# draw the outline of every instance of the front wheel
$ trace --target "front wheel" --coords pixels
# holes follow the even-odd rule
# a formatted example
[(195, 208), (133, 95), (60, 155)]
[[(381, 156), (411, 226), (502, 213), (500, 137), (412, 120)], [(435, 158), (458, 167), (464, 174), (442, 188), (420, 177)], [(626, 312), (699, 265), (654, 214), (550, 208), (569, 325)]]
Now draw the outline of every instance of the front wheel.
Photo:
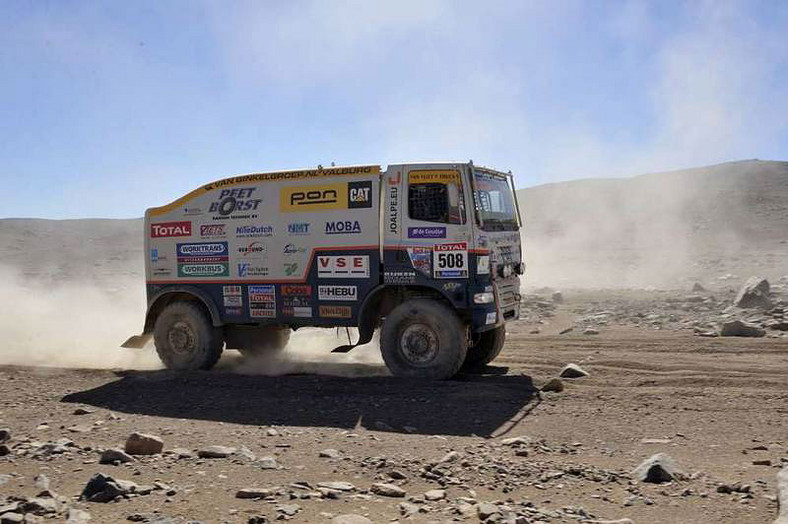
[(471, 370), (480, 368), (492, 362), (500, 353), (504, 345), (505, 339), (505, 326), (503, 326), (481, 333), (478, 342), (468, 349), (467, 355), (462, 366), (464, 370)]
[(214, 366), (220, 357), (222, 352), (223, 341), (220, 329), (213, 326), (207, 312), (200, 306), (192, 302), (175, 302), (166, 306), (156, 320), (154, 328), (154, 341), (157, 353), (167, 368), (181, 370), (209, 369)]
[(428, 299), (413, 299), (398, 305), (386, 318), (381, 329), (380, 342), (382, 355), (388, 369), (396, 376), (432, 379), (449, 379), (458, 372), (466, 356), (467, 348), (467, 339), (464, 328), (456, 314), (452, 309), (439, 302)]

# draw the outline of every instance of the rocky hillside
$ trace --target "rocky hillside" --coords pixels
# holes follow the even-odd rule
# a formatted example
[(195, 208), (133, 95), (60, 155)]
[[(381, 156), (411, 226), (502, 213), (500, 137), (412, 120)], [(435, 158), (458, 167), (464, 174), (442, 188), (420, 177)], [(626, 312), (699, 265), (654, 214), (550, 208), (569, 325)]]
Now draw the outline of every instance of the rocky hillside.
[(595, 287), (618, 287), (641, 286), (680, 287), (691, 281), (699, 280), (709, 285), (742, 280), (754, 273), (774, 279), (788, 273), (788, 162), (771, 162), (752, 160), (664, 173), (656, 173), (621, 179), (588, 179), (542, 185), (518, 191), (526, 219), (526, 249), (530, 284)]

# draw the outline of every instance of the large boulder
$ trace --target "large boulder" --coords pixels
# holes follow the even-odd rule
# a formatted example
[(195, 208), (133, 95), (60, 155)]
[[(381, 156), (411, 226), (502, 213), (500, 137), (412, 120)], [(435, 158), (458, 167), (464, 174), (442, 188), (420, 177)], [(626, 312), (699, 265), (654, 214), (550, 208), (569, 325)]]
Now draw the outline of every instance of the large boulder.
[(654, 483), (658, 483), (669, 482), (678, 478), (683, 475), (671, 457), (664, 453), (658, 453), (645, 460), (636, 468), (632, 472), (632, 476), (641, 482)]
[(131, 455), (152, 455), (161, 453), (163, 449), (163, 440), (157, 436), (153, 435), (135, 432), (130, 435), (127, 440), (125, 446), (125, 452)]
[(724, 337), (761, 337), (765, 336), (766, 331), (760, 327), (745, 323), (739, 320), (734, 320), (723, 323), (721, 330), (720, 335)]
[(734, 300), (734, 305), (740, 308), (758, 308), (767, 309), (772, 307), (772, 302), (770, 298), (770, 287), (769, 283), (766, 279), (759, 277), (750, 277), (742, 286), (738, 292)]

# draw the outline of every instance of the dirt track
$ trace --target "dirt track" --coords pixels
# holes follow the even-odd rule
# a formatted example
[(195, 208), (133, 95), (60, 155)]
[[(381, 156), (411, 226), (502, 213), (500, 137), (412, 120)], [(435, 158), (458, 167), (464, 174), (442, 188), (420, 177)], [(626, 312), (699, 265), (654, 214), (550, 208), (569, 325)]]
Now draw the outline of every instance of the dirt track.
[[(281, 505), (298, 504), (293, 522), (323, 522), (343, 513), (359, 513), (378, 523), (401, 517), (401, 511), (427, 509), (410, 517), (412, 521), (479, 520), (475, 510), (458, 497), (494, 502), (531, 517), (531, 522), (576, 522), (581, 519), (631, 519), (637, 523), (716, 522), (771, 522), (778, 510), (773, 497), (776, 473), (788, 462), (788, 346), (786, 339), (714, 339), (695, 337), (690, 333), (626, 327), (607, 327), (598, 336), (557, 335), (569, 322), (569, 307), (562, 307), (538, 336), (529, 334), (532, 326), (520, 322), (511, 327), (503, 354), (485, 374), (437, 383), (410, 382), (383, 376), (348, 378), (314, 375), (270, 377), (243, 375), (221, 370), (206, 373), (126, 372), (0, 367), (0, 425), (12, 428), (14, 454), (26, 449), (25, 438), (44, 443), (66, 437), (80, 446), (43, 460), (26, 455), (0, 458), (0, 473), (15, 476), (0, 488), (2, 495), (35, 496), (34, 475), (44, 472), (52, 481), (52, 489), (71, 499), (97, 471), (145, 485), (160, 479), (177, 492), (168, 496), (162, 491), (109, 504), (71, 503), (90, 512), (94, 522), (120, 521), (136, 513), (215, 522), (245, 522), (253, 515), (283, 516)], [(180, 459), (168, 454), (142, 458), (125, 466), (98, 465), (98, 449), (121, 446), (132, 430), (160, 435), (168, 448), (198, 449), (208, 445), (245, 446), (258, 457), (275, 456), (280, 469), (263, 469), (249, 459)], [(663, 485), (634, 483), (628, 473), (643, 460), (658, 451), (670, 454), (689, 478)], [(374, 482), (392, 482), (407, 490), (407, 497), (421, 497), (427, 490), (446, 488), (446, 499), (398, 508), (402, 500), (368, 493)], [(592, 376), (568, 381), (565, 392), (542, 394), (535, 390), (570, 361), (581, 364)], [(317, 482), (348, 481), (356, 488), (334, 499), (315, 496)], [(237, 500), (235, 492), (244, 487), (282, 488), (268, 500)], [(717, 493), (718, 484), (750, 484), (752, 493)], [(502, 445), (503, 438), (526, 436), (531, 441), (512, 446)], [(461, 453), (456, 461), (433, 465), (451, 450)], [(337, 449), (342, 458), (320, 458), (319, 452), (328, 448)], [(357, 374), (379, 374), (379, 367), (358, 365)], [(93, 414), (73, 415), (77, 406), (92, 409)], [(772, 466), (752, 464), (768, 458)], [(395, 469), (406, 479), (390, 478)], [(310, 488), (291, 487), (305, 481)]]

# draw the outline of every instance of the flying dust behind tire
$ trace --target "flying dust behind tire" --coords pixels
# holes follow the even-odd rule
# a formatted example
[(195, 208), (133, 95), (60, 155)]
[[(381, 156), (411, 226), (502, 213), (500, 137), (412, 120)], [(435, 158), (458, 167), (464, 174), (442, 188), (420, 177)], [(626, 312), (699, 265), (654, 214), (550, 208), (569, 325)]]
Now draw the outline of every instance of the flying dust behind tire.
[(482, 333), (477, 343), (469, 348), (464, 362), (462, 368), (464, 370), (469, 370), (480, 369), (494, 360), (500, 353), (504, 345), (505, 339), (505, 325)]
[(225, 340), (227, 349), (237, 349), (244, 357), (249, 358), (257, 356), (271, 355), (281, 351), (286, 347), (290, 339), (291, 329), (284, 327), (243, 327), (239, 326), (225, 330)]
[(206, 311), (200, 306), (192, 302), (175, 302), (166, 306), (156, 320), (154, 330), (154, 343), (159, 357), (167, 368), (181, 370), (206, 370), (212, 368), (221, 356), (223, 344), (221, 329), (214, 327)]
[(459, 370), (466, 357), (467, 347), (466, 331), (453, 310), (439, 302), (428, 299), (413, 299), (399, 305), (385, 318), (380, 335), (380, 343), (382, 356), (389, 370), (396, 376), (431, 379), (447, 379), (453, 377)]

